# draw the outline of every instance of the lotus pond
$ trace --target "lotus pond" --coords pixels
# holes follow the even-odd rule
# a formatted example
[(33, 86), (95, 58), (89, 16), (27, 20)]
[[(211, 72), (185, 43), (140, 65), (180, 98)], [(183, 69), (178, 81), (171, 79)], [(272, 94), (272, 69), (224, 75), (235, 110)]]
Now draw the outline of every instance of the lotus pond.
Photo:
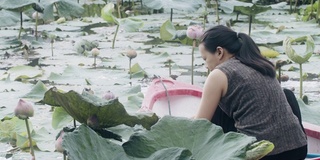
[[(63, 159), (63, 154), (56, 151), (55, 145), (56, 137), (61, 130), (68, 132), (64, 138), (63, 147), (68, 153), (69, 159), (122, 159), (173, 159), (178, 157), (182, 159), (207, 159), (211, 157), (220, 158), (248, 159), (245, 148), (256, 139), (239, 134), (223, 134), (219, 128), (204, 121), (194, 121), (172, 117), (159, 118), (153, 113), (137, 113), (141, 105), (146, 90), (153, 79), (158, 77), (174, 79), (203, 87), (207, 72), (197, 48), (194, 49), (194, 62), (192, 58), (193, 40), (186, 36), (187, 27), (197, 25), (207, 28), (220, 24), (229, 26), (236, 31), (249, 34), (261, 48), (265, 47), (263, 53), (275, 64), (281, 60), (287, 63), (278, 69), (282, 78), (281, 86), (294, 90), (302, 111), (302, 119), (307, 122), (320, 125), (320, 85), (319, 81), (320, 69), (320, 31), (319, 20), (311, 16), (317, 11), (319, 2), (315, 2), (310, 13), (311, 4), (309, 3), (297, 5), (295, 13), (286, 2), (267, 4), (263, 1), (258, 1), (254, 4), (250, 2), (232, 1), (211, 1), (199, 0), (190, 2), (185, 0), (104, 1), (100, 0), (52, 0), (44, 2), (35, 0), (1, 0), (0, 5), (0, 139), (0, 159), (31, 159), (25, 123), (14, 115), (14, 110), (21, 98), (33, 104), (34, 116), (28, 119), (32, 133), (32, 145), (35, 149), (35, 158), (48, 160)], [(91, 129), (86, 125), (93, 114), (98, 120), (98, 128)], [(106, 100), (102, 98), (112, 92), (117, 99)], [(128, 51), (136, 51), (137, 57), (130, 59), (127, 55)], [(288, 37), (295, 39), (289, 45), (282, 45)], [(297, 55), (303, 62), (288, 56), (288, 52)], [(201, 150), (203, 148), (220, 148), (213, 151)], [(98, 49), (98, 54), (91, 54), (94, 48)], [(222, 143), (236, 147), (221, 147)], [(44, 12), (34, 14), (35, 9)], [(303, 82), (301, 91), (300, 78)]]

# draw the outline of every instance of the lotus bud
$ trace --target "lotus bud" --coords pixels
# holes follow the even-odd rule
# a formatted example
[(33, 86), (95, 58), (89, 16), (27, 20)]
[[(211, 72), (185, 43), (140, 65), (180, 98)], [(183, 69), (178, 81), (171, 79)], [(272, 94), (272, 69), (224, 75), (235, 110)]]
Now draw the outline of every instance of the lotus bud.
[(55, 148), (57, 152), (61, 152), (61, 153), (65, 152), (65, 151), (62, 146), (63, 138), (64, 134), (65, 134), (63, 130), (61, 130), (58, 135), (55, 142)]
[(204, 31), (202, 27), (198, 25), (192, 25), (194, 26), (189, 26), (187, 30), (187, 37), (189, 37), (191, 39), (200, 39), (200, 38), (204, 33)]
[(108, 91), (103, 97), (103, 99), (110, 100), (115, 99), (116, 98), (114, 94), (112, 92)]
[(30, 118), (28, 117), (33, 117), (34, 113), (34, 110), (32, 104), (21, 99), (20, 99), (17, 106), (16, 107), (14, 111), (15, 116), (16, 116), (20, 119), (24, 120)]
[[(33, 19), (36, 19), (37, 17), (38, 16), (38, 19), (42, 19), (43, 18), (43, 14), (38, 12), (35, 12), (32, 14), (32, 17)], [(37, 15), (38, 14), (38, 15)]]
[(289, 80), (289, 76), (287, 75), (281, 75), (280, 78), (281, 81), (285, 82)]
[(128, 51), (127, 52), (127, 57), (129, 57), (129, 59), (132, 59), (136, 57), (137, 56), (137, 52), (135, 50), (131, 49)]
[(99, 55), (100, 54), (100, 50), (96, 48), (93, 48), (91, 51), (92, 55), (95, 57)]
[(95, 114), (91, 116), (87, 119), (87, 125), (93, 129), (98, 129), (99, 127), (99, 119), (98, 118)]

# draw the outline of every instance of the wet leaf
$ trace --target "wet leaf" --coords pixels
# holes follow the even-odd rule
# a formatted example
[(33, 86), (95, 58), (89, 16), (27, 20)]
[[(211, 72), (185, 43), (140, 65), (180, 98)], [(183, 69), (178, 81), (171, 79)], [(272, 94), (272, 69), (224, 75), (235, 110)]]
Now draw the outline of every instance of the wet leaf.
[(139, 19), (135, 18), (133, 18), (129, 17), (129, 18), (120, 19), (120, 22), (119, 20), (121, 27), (125, 28), (123, 29), (129, 32), (132, 32), (139, 31), (137, 30), (143, 26), (143, 21)]
[(54, 107), (54, 111), (52, 117), (52, 127), (55, 129), (60, 129), (66, 126), (68, 125), (66, 124), (70, 124), (70, 122), (74, 119), (63, 109), (65, 108), (59, 107)]
[(46, 1), (41, 1), (41, 3), (45, 6), (44, 8), (43, 19), (48, 20), (55, 20), (54, 17), (54, 12), (53, 8), (56, 7), (57, 11), (57, 14), (61, 17), (80, 17), (84, 11), (84, 8), (80, 5), (74, 1), (70, 0), (48, 0)]
[(11, 26), (18, 24), (16, 23), (20, 21), (20, 15), (16, 12), (9, 11), (7, 10), (0, 10), (0, 27)]
[(173, 24), (170, 20), (168, 20), (164, 22), (160, 28), (160, 35), (161, 39), (166, 41), (171, 40), (173, 40), (174, 35), (176, 34), (176, 30)]
[(23, 96), (21, 97), (23, 98), (27, 98), (36, 99), (40, 100), (43, 99), (44, 93), (48, 90), (44, 83), (42, 81), (38, 81), (32, 88), (30, 92)]
[(60, 93), (57, 89), (53, 87), (47, 91), (44, 97), (44, 103), (52, 103), (52, 101), (58, 104), (65, 109), (67, 113), (80, 123), (86, 123), (89, 117), (95, 114), (99, 120), (99, 124), (101, 128), (113, 127), (118, 125), (123, 124), (130, 126), (133, 126), (137, 124), (140, 124), (146, 128), (150, 128), (153, 124), (157, 122), (158, 118), (155, 114), (141, 114), (137, 113), (134, 115), (129, 115), (122, 104), (118, 100), (117, 98), (109, 101), (103, 99), (94, 95), (90, 94), (82, 95), (72, 90), (66, 93)]
[(16, 81), (23, 81), (27, 79), (30, 79), (42, 76), (43, 72), (43, 70), (36, 66), (34, 67), (22, 65), (18, 66), (16, 66), (12, 68), (10, 68), (7, 72), (7, 74), (10, 74), (10, 78), (11, 78)]

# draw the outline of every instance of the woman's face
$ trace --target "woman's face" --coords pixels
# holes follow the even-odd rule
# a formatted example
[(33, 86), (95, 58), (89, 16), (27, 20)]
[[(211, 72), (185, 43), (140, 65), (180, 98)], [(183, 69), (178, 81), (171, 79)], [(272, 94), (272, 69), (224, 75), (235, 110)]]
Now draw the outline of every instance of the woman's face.
[(218, 56), (217, 51), (214, 53), (209, 52), (202, 43), (199, 46), (199, 48), (201, 55), (205, 62), (206, 67), (211, 71), (218, 65), (220, 64), (219, 55)]

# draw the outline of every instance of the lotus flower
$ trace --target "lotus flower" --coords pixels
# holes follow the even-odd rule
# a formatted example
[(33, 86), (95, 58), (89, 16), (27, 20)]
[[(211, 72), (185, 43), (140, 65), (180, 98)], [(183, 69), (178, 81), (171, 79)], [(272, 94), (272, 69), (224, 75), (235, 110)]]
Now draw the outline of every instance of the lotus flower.
[(100, 54), (100, 50), (96, 48), (93, 48), (91, 51), (92, 55), (95, 57), (99, 55)]
[(65, 150), (64, 150), (62, 146), (63, 138), (64, 134), (65, 134), (63, 130), (61, 130), (60, 133), (59, 133), (55, 143), (55, 147), (56, 151), (63, 153), (64, 153)]
[(202, 27), (198, 25), (192, 25), (194, 26), (189, 26), (187, 30), (187, 37), (189, 37), (191, 39), (199, 39), (204, 33), (204, 31)]
[(33, 117), (34, 113), (34, 110), (32, 104), (21, 99), (20, 99), (17, 106), (16, 107), (14, 111), (15, 116), (16, 116), (20, 119), (24, 120), (30, 118), (28, 117)]
[(98, 129), (99, 127), (99, 119), (98, 118), (95, 114), (91, 116), (87, 119), (87, 125), (93, 129)]
[(130, 60), (131, 59), (136, 58), (137, 54), (137, 52), (135, 50), (131, 49), (127, 51), (127, 58), (128, 56)]
[(103, 97), (103, 99), (110, 100), (115, 99), (115, 95), (110, 91), (108, 91)]

